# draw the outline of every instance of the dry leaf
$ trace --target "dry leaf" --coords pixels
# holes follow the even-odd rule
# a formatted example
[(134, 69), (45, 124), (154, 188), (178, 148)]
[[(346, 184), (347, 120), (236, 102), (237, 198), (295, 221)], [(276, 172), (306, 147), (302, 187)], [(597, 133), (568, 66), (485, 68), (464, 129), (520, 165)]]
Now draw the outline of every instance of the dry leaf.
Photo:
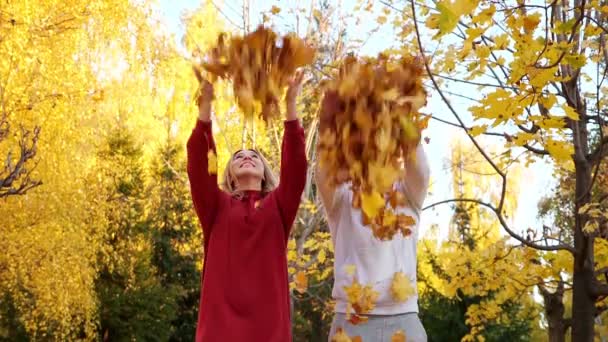
[(304, 271), (300, 271), (296, 273), (294, 278), (294, 282), (296, 286), (296, 290), (301, 293), (302, 293), (306, 292), (308, 285), (308, 278), (305, 272)]
[[(229, 38), (224, 32), (218, 36), (217, 43), (209, 52), (207, 59), (203, 61), (199, 67), (207, 71), (212, 82), (220, 78), (232, 80), (234, 94), (238, 105), (249, 119), (256, 110), (265, 120), (278, 116), (280, 112), (279, 100), (285, 87), (298, 68), (311, 64), (314, 60), (315, 50), (305, 44), (303, 40), (292, 34), (281, 37), (270, 29), (260, 26), (256, 30), (245, 36), (236, 36)], [(271, 11), (274, 15), (280, 12), (280, 8), (273, 6)]]
[(275, 15), (281, 12), (281, 8), (280, 8), (276, 6), (272, 6), (271, 10), (270, 11), (271, 13)]
[(360, 336), (356, 336), (352, 338), (349, 337), (342, 328), (338, 328), (331, 340), (331, 342), (362, 342), (362, 340)]
[(391, 342), (405, 342), (407, 341), (405, 333), (401, 330), (398, 330), (391, 338)]
[(358, 281), (354, 280), (350, 286), (344, 286), (343, 288), (348, 300), (347, 317), (350, 312), (349, 308), (355, 311), (355, 319), (351, 315), (350, 320), (356, 319), (360, 322), (363, 322), (367, 321), (367, 317), (361, 317), (357, 315), (370, 313), (374, 308), (379, 295), (379, 293), (373, 289), (371, 285), (362, 286)]

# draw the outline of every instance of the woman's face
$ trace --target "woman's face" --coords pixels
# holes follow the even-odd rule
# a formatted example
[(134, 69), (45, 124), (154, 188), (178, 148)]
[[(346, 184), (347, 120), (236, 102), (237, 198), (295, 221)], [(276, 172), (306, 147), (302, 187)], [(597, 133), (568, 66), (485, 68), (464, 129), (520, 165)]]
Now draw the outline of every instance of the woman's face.
[(231, 173), (238, 179), (245, 177), (258, 178), (260, 181), (263, 180), (264, 170), (264, 166), (260, 157), (255, 151), (251, 150), (239, 150), (233, 157), (230, 164)]

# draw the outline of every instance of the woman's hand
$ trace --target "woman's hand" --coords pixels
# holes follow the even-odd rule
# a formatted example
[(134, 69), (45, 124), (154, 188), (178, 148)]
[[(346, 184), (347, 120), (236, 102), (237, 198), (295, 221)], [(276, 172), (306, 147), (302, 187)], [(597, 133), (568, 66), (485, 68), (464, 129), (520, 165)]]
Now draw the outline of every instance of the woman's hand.
[(194, 68), (194, 72), (196, 77), (199, 82), (199, 88), (198, 97), (196, 101), (199, 111), (199, 120), (207, 122), (211, 120), (211, 106), (214, 96), (214, 92), (213, 85), (203, 77), (199, 69)]
[(296, 100), (301, 91), (304, 75), (304, 73), (300, 70), (298, 70), (289, 82), (288, 87), (285, 98), (286, 104), (286, 120), (289, 121), (297, 119), (296, 104)]

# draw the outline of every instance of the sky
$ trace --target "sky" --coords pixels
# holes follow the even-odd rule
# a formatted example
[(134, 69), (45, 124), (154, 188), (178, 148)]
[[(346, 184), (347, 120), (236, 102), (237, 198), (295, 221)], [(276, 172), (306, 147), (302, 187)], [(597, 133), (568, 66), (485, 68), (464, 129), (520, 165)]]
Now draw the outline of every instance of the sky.
[[(450, 171), (448, 167), (450, 147), (457, 139), (466, 139), (466, 135), (459, 129), (432, 120), (425, 134), (431, 141), (425, 147), (431, 170), (431, 184), (430, 193), (425, 201), (425, 205), (450, 198), (452, 191)], [(530, 227), (540, 227), (541, 224), (536, 216), (538, 201), (551, 190), (554, 182), (550, 167), (545, 162), (537, 162), (524, 169), (518, 200), (518, 209), (511, 221), (512, 230), (523, 231)], [(168, 31), (174, 34), (178, 40), (183, 35), (184, 27), (179, 19), (183, 12), (197, 8), (202, 0), (159, 0), (159, 13)], [(440, 238), (447, 235), (451, 212), (450, 205), (443, 205), (423, 213), (420, 225), (422, 237), (428, 232), (429, 227), (434, 224), (438, 226)], [(242, 0), (234, 0), (223, 2), (215, 0), (214, 3), (225, 20), (228, 30), (238, 30), (237, 25), (242, 25)], [(394, 37), (391, 27), (385, 26), (369, 38), (363, 47), (357, 53), (362, 54), (374, 55), (394, 44), (390, 37)], [(260, 11), (268, 11), (273, 4), (277, 4), (284, 11), (294, 5), (297, 1), (287, 0), (278, 0), (273, 2), (250, 0), (250, 27), (255, 28), (261, 19)], [(456, 121), (438, 95), (431, 93), (427, 107), (424, 111), (444, 120)], [(360, 33), (363, 38), (367, 32), (374, 28), (376, 15), (370, 15), (368, 19), (348, 30), (352, 32)], [(460, 112), (466, 114), (466, 108), (471, 104), (455, 98), (451, 104)], [(283, 20), (286, 16), (278, 15), (278, 25), (294, 27), (295, 23)], [(353, 5), (355, 1), (347, 0), (342, 2), (346, 8)], [(299, 6), (308, 1), (298, 1)]]

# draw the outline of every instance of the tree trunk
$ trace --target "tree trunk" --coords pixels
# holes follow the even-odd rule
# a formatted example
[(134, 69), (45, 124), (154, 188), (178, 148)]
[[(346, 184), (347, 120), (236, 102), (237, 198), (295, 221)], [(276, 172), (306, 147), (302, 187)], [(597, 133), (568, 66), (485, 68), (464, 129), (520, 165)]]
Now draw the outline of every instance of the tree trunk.
[[(593, 279), (593, 270), (587, 265), (581, 265), (577, 271), (576, 269), (578, 265), (575, 265), (573, 288), (572, 328), (572, 341), (583, 342), (594, 342), (594, 336), (595, 301), (589, 290), (589, 286)], [(579, 260), (575, 260), (575, 264), (579, 264)], [(589, 262), (583, 261), (584, 264)]]
[[(574, 256), (573, 281), (572, 333), (571, 335), (572, 341), (581, 342), (593, 342), (594, 337), (595, 299), (591, 291), (591, 285), (594, 279), (594, 252), (593, 235), (589, 236), (582, 231), (587, 219), (586, 215), (579, 214), (579, 209), (591, 201), (591, 167), (586, 157), (589, 149), (588, 142), (588, 132), (584, 121), (573, 122), (572, 126), (574, 149), (574, 156), (576, 183), (575, 192), (575, 220), (574, 245), (576, 252)], [(580, 116), (584, 119), (586, 112), (584, 103), (579, 98), (574, 101)], [(578, 89), (574, 86), (568, 90), (572, 94), (579, 94)]]
[(568, 326), (564, 318), (565, 308), (563, 303), (564, 283), (560, 281), (555, 292), (549, 292), (543, 285), (539, 285), (539, 289), (542, 296), (543, 296), (545, 312), (549, 328), (549, 342), (565, 342), (565, 337)]

